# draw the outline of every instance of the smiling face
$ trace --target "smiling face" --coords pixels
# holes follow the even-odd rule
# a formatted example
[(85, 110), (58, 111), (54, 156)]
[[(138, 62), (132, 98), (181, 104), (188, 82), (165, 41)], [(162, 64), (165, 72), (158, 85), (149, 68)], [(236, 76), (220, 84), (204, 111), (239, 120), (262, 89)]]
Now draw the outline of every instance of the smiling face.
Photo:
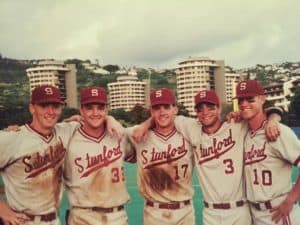
[(107, 105), (105, 104), (94, 103), (90, 103), (88, 104), (82, 105), (80, 111), (82, 118), (83, 116), (84, 124), (83, 126), (86, 131), (90, 130), (88, 131), (103, 129), (105, 120), (108, 112)]
[(151, 114), (154, 119), (156, 127), (156, 129), (160, 132), (166, 131), (167, 132), (172, 130), (173, 128), (174, 130), (174, 123), (175, 117), (178, 111), (176, 106), (168, 104), (159, 104), (151, 107)]
[(211, 131), (213, 132), (219, 128), (221, 122), (220, 120), (221, 108), (218, 106), (214, 104), (210, 103), (201, 103), (196, 106), (196, 108), (197, 116), (199, 121), (202, 125), (204, 130), (211, 129), (213, 129)]
[(249, 122), (253, 120), (259, 115), (263, 114), (263, 105), (265, 101), (265, 97), (262, 95), (257, 95), (259, 96), (238, 98), (238, 103), (241, 117)]
[(44, 103), (42, 104), (30, 104), (29, 107), (30, 112), (32, 115), (32, 121), (31, 125), (34, 129), (43, 134), (47, 135), (51, 133), (61, 114), (62, 110), (62, 104), (56, 103)]

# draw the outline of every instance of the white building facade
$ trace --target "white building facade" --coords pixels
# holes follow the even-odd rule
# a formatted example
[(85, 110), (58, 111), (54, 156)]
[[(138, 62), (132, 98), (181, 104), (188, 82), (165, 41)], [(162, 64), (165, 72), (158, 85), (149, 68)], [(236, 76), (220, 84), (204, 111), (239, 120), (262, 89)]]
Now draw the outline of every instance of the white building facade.
[(30, 93), (36, 87), (42, 85), (50, 85), (55, 86), (59, 88), (61, 92), (63, 100), (65, 101), (67, 106), (73, 108), (78, 108), (77, 99), (76, 76), (76, 68), (74, 64), (65, 64), (61, 61), (49, 60), (45, 60), (38, 62), (37, 66), (30, 68), (26, 69), (26, 72), (29, 79)]
[(113, 82), (108, 84), (109, 99), (109, 106), (111, 110), (118, 109), (123, 109), (126, 111), (130, 111), (136, 104), (140, 105), (144, 107), (147, 107), (149, 103), (149, 86), (146, 81), (139, 81), (137, 77), (135, 76), (122, 76), (118, 77), (116, 82)]
[(194, 110), (194, 96), (201, 90), (210, 89), (214, 89), (217, 93), (219, 97), (221, 102), (226, 102), (225, 74), (224, 61), (220, 60), (212, 60), (206, 57), (189, 57), (189, 58), (179, 63), (175, 70), (177, 83), (177, 102), (183, 104), (188, 111), (190, 115), (195, 116), (196, 114)]

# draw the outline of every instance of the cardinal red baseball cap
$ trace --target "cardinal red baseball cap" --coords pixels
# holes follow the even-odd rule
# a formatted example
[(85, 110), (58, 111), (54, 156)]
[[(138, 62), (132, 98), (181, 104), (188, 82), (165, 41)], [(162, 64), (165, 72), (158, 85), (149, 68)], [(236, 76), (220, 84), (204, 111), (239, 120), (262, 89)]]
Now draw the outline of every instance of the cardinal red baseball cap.
[(252, 97), (260, 95), (264, 95), (264, 89), (262, 85), (259, 81), (255, 80), (245, 80), (239, 82), (236, 87), (236, 98)]
[(202, 90), (196, 94), (194, 98), (195, 106), (195, 108), (198, 104), (203, 103), (211, 103), (215, 105), (219, 105), (219, 99), (215, 91), (213, 90)]
[(157, 89), (151, 92), (150, 96), (150, 100), (151, 106), (153, 106), (161, 104), (168, 104), (172, 105), (176, 104), (176, 101), (174, 93), (169, 89), (167, 88), (159, 88), (161, 89)]
[(105, 89), (100, 87), (87, 87), (83, 89), (82, 88), (80, 95), (80, 102), (82, 105), (92, 103), (107, 104), (107, 97)]
[(62, 98), (61, 97), (60, 90), (56, 87), (49, 85), (42, 85), (37, 87), (32, 91), (31, 96), (31, 102), (32, 104), (51, 103), (58, 103), (62, 104), (63, 102)]

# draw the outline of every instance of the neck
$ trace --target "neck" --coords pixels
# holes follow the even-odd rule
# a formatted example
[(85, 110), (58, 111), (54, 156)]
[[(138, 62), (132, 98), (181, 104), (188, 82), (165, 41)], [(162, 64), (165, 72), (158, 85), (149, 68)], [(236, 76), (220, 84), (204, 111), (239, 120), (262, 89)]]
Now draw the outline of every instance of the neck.
[(157, 126), (153, 129), (156, 131), (161, 134), (166, 135), (170, 134), (175, 128), (175, 125), (170, 125), (172, 126), (164, 127)]
[(37, 123), (36, 124), (33, 120), (30, 124), (30, 128), (31, 127), (36, 131), (44, 136), (47, 136), (51, 134), (53, 130), (53, 127), (49, 128), (45, 128), (41, 126)]
[(252, 130), (256, 130), (261, 127), (262, 123), (266, 120), (266, 115), (262, 112), (259, 113), (255, 115), (255, 116), (248, 120), (248, 124), (251, 129)]
[(221, 125), (221, 121), (218, 119), (215, 123), (209, 126), (203, 126), (203, 131), (208, 134), (212, 134), (216, 133), (216, 132), (220, 127)]
[(93, 128), (95, 127), (88, 126), (85, 122), (82, 127), (82, 128), (84, 131), (86, 133), (91, 136), (97, 137), (101, 135), (104, 131), (105, 130), (105, 126), (103, 125), (102, 125), (99, 127)]

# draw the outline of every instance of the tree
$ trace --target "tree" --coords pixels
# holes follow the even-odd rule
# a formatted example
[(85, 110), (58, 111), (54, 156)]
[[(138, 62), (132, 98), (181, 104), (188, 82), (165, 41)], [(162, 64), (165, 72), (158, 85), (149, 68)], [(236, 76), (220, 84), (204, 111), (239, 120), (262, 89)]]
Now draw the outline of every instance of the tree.
[(267, 77), (265, 73), (266, 72), (260, 71), (262, 72), (258, 72), (256, 76), (256, 79), (262, 83), (262, 85), (267, 85), (269, 83), (267, 79)]
[(128, 122), (130, 121), (130, 117), (129, 112), (127, 112), (123, 109), (114, 109), (116, 110), (112, 110), (108, 113), (112, 116), (117, 120), (124, 120), (122, 121)]
[(103, 70), (104, 69), (110, 72), (111, 73), (113, 73), (119, 70), (119, 66), (117, 65), (109, 65), (111, 64), (103, 66)]
[(62, 120), (69, 117), (73, 115), (79, 115), (80, 113), (78, 109), (66, 107), (65, 108), (64, 107), (62, 111), (61, 120)]
[(130, 122), (133, 124), (138, 124), (144, 121), (150, 117), (150, 113), (149, 110), (140, 105), (137, 104), (130, 112), (131, 117), (130, 118)]

